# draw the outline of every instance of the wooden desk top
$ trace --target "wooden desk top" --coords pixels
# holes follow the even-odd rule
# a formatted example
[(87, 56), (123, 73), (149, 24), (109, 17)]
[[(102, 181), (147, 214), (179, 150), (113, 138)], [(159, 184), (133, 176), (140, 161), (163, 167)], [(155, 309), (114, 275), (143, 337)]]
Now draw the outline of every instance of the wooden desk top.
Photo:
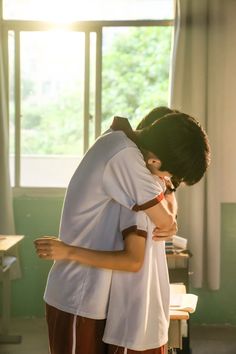
[(190, 255), (187, 253), (166, 253), (166, 257), (169, 258), (176, 258), (174, 259), (178, 258), (182, 259), (186, 259), (190, 258)]
[(24, 236), (22, 235), (0, 235), (0, 251), (7, 251), (12, 247), (14, 246), (24, 238)]
[(173, 320), (188, 320), (189, 318), (189, 313), (184, 311), (170, 310), (170, 319)]

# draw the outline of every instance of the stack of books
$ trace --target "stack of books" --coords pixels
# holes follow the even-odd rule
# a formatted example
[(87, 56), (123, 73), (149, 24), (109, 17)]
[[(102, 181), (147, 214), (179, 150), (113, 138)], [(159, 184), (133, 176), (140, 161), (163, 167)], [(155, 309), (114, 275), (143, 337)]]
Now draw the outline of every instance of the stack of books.
[(166, 241), (165, 245), (166, 253), (167, 254), (173, 254), (184, 253), (188, 253), (187, 248), (187, 239), (184, 238), (176, 235), (174, 236), (173, 236), (171, 241)]

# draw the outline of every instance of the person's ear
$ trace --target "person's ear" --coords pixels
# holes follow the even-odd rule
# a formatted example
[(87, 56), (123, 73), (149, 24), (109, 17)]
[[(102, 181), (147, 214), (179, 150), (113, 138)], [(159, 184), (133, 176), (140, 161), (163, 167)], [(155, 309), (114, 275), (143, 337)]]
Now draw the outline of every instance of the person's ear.
[(147, 165), (150, 167), (154, 167), (154, 168), (159, 170), (161, 166), (161, 162), (158, 158), (154, 157), (149, 157), (147, 160)]

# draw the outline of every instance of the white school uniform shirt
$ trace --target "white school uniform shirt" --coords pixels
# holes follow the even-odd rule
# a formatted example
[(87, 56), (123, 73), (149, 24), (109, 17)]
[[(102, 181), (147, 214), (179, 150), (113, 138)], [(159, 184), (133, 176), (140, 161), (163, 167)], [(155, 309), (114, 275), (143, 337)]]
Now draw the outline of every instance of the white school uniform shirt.
[(137, 273), (117, 271), (113, 272), (107, 319), (103, 340), (104, 342), (130, 349), (140, 351), (157, 348), (167, 343), (168, 338), (169, 316), (169, 279), (168, 270), (165, 252), (165, 241), (152, 241), (152, 232), (155, 227), (144, 212), (135, 213), (126, 208), (122, 208), (120, 221), (123, 234), (126, 235), (128, 230), (138, 230), (138, 234), (145, 231), (147, 235), (146, 243), (144, 263), (141, 269)]
[[(74, 174), (69, 184), (65, 198), (59, 234), (61, 240), (68, 244), (98, 250), (116, 250), (116, 240), (120, 237), (119, 228), (121, 205), (129, 209), (145, 209), (159, 202), (163, 197), (162, 189), (156, 183), (153, 177), (147, 168), (142, 154), (134, 142), (129, 139), (123, 131), (109, 131), (98, 139), (86, 154)], [(77, 315), (95, 319), (102, 319), (106, 318), (111, 281), (112, 271), (83, 265), (77, 262), (55, 261), (49, 273), (44, 298), (45, 302), (63, 311)]]

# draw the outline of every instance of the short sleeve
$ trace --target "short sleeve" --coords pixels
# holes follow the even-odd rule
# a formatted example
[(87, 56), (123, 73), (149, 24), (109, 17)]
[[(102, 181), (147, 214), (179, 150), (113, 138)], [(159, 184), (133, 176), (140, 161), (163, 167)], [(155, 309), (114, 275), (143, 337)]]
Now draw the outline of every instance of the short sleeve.
[(103, 178), (103, 184), (105, 192), (113, 199), (123, 206), (136, 211), (148, 209), (161, 201), (164, 197), (163, 191), (163, 186), (156, 180), (154, 178), (146, 166), (143, 156), (138, 148), (134, 147), (128, 147), (123, 149), (112, 157), (105, 166)]
[(135, 233), (139, 236), (146, 238), (147, 238), (148, 226), (147, 216), (143, 211), (135, 212), (126, 208), (127, 207), (121, 207), (120, 222), (120, 231), (123, 237), (124, 238), (130, 234), (131, 233)]

